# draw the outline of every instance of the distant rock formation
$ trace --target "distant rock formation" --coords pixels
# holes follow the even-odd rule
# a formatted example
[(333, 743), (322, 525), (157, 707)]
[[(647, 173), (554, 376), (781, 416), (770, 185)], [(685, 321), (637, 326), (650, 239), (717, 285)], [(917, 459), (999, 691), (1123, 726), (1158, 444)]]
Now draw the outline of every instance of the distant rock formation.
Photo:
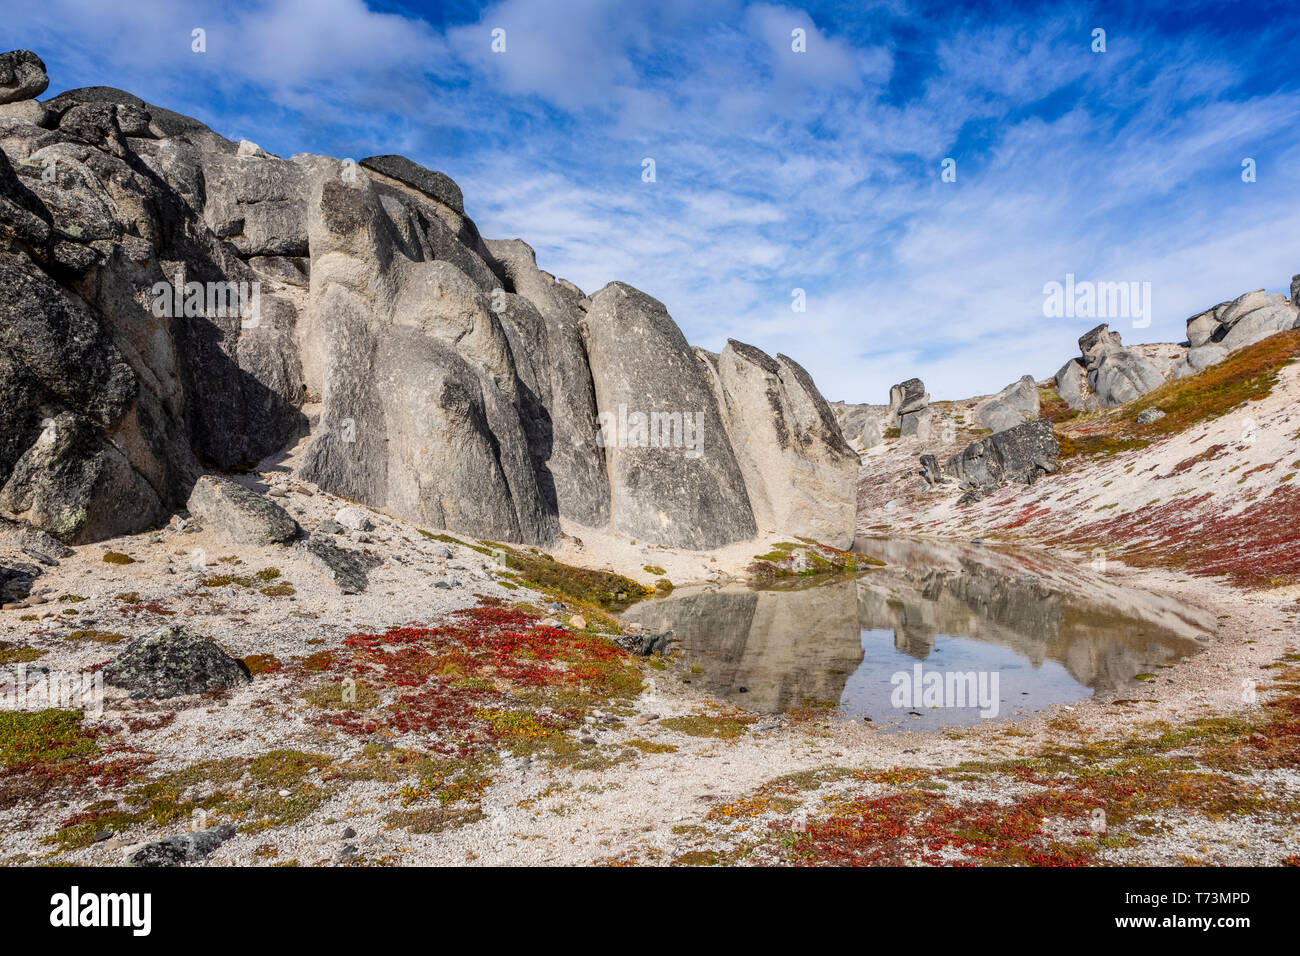
[(1016, 382), (1009, 385), (997, 394), (976, 406), (973, 416), (976, 423), (997, 433), (1038, 418), (1041, 406), (1037, 382), (1031, 375), (1025, 375)]
[(1300, 290), (1300, 276), (1292, 279), (1292, 297), (1290, 301), (1280, 293), (1269, 295), (1262, 289), (1249, 292), (1230, 302), (1223, 303), (1186, 320), (1188, 352), (1175, 364), (1173, 375), (1180, 378), (1218, 363), (1234, 351), (1262, 340), (1278, 332), (1300, 327), (1300, 318), (1295, 296)]
[(890, 391), (890, 418), (894, 427), (898, 427), (902, 437), (914, 436), (923, 439), (928, 438), (931, 421), (931, 413), (929, 407), (930, 396), (925, 390), (924, 383), (918, 378), (912, 378), (892, 387)]
[(1069, 360), (1055, 375), (1057, 393), (1071, 408), (1086, 410), (1108, 409), (1135, 399), (1168, 380), (1186, 377), (1223, 361), (1231, 353), (1282, 331), (1300, 327), (1300, 275), (1291, 278), (1290, 299), (1280, 293), (1268, 294), (1262, 289), (1249, 292), (1229, 302), (1223, 302), (1186, 320), (1187, 340), (1182, 346), (1160, 346), (1170, 352), (1153, 361), (1153, 355), (1141, 353), (1155, 346), (1122, 347), (1119, 334), (1102, 324), (1084, 334), (1079, 340), (1081, 357)]
[[(958, 500), (974, 501), (1009, 482), (1032, 484), (1041, 476), (1059, 471), (1060, 448), (1049, 419), (1039, 419), (1021, 424), (971, 444), (959, 454), (948, 459), (944, 466), (944, 473), (957, 480), (966, 493)], [(923, 467), (930, 474), (933, 466), (923, 462)]]
[(856, 457), (812, 380), (797, 363), (734, 342), (718, 357), (692, 349), (662, 304), (625, 284), (613, 282), (593, 296), (538, 269), (533, 251), (520, 240), (484, 240), (464, 210), (462, 191), (449, 177), (394, 154), (353, 162), (302, 154), (283, 159), (120, 90), (94, 86), (35, 101), (49, 83), (39, 57), (21, 50), (0, 56), (0, 417), (0, 509), (68, 543), (82, 543), (158, 525), (189, 499), (197, 478), (206, 471), (245, 469), (309, 435), (300, 473), (326, 490), (427, 526), (519, 543), (556, 540), (562, 519), (668, 546), (706, 549), (754, 537), (760, 527), (844, 545), (853, 537)]
[(1122, 346), (1120, 334), (1109, 330), (1108, 324), (1102, 323), (1079, 338), (1081, 358), (1071, 359), (1057, 373), (1055, 378), (1058, 394), (1074, 409), (1088, 409), (1111, 408), (1132, 400), (1162, 384), (1164, 378), (1154, 364), (1139, 352)]

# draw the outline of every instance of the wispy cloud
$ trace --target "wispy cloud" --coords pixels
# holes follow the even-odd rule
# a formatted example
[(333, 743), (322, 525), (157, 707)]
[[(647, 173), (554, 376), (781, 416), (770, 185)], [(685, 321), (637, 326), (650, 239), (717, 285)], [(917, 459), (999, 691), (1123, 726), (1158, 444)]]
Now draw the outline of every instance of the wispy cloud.
[[(1300, 16), (1288, 7), (1142, 6), (1141, 17), (1102, 12), (1090, 5), (981, 11), (905, 3), (808, 5), (690, 0), (631, 5), (607, 0), (504, 1), (483, 5), (366, 4), (363, 0), (260, 0), (238, 4), (53, 0), (0, 24), (0, 44), (36, 48), (50, 65), (54, 86), (118, 85), (284, 154), (307, 150), (350, 156), (397, 151), (452, 174), (485, 235), (522, 237), (537, 249), (540, 265), (591, 290), (617, 277), (663, 300), (694, 343), (718, 349), (729, 336), (799, 357), (830, 397), (883, 402), (891, 383), (919, 374), (935, 396), (953, 398), (993, 391), (1024, 373), (1048, 376), (1071, 355), (1087, 321), (1044, 318), (1042, 286), (1065, 277), (1152, 282), (1154, 319), (1147, 329), (1119, 328), (1128, 341), (1179, 340), (1187, 315), (1253, 287), (1283, 288), (1300, 266), (1300, 244), (1291, 223), (1300, 198), (1300, 94), (1287, 56)], [(207, 29), (208, 54), (190, 52), (191, 29)], [(1259, 180), (1242, 182), (1240, 163), (1255, 159)], [(1092, 30), (1107, 30), (1107, 51), (1092, 52)], [(808, 296), (805, 314), (790, 310), (795, 287)], [(956, 161), (956, 182), (939, 178), (946, 157)], [(641, 178), (645, 158), (655, 160), (655, 182)], [(495, 29), (504, 29), (505, 52), (492, 51)]]

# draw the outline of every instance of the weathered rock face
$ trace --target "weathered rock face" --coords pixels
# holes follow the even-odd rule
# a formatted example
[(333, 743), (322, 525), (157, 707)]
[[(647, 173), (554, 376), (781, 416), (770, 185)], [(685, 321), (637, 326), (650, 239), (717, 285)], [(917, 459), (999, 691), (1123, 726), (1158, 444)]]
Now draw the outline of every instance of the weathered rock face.
[(610, 496), (603, 451), (596, 443), (597, 428), (595, 391), (579, 325), (589, 302), (578, 288), (538, 270), (533, 250), (520, 240), (488, 240), (485, 245), (500, 269), (508, 289), (524, 301), (516, 307), (513, 296), (506, 299), (510, 306), (499, 313), (515, 354), (520, 359), (521, 376), (541, 409), (529, 431), (537, 459), (549, 476), (561, 516), (591, 527), (604, 527), (610, 519)]
[(1123, 348), (1120, 334), (1112, 331), (1103, 322), (1079, 338), (1080, 358), (1067, 362), (1056, 375), (1057, 392), (1072, 408), (1093, 410), (1111, 408), (1140, 396), (1163, 383), (1164, 375), (1148, 358), (1136, 350)]
[(864, 452), (881, 444), (883, 440), (881, 421), (885, 414), (880, 406), (854, 405), (841, 402), (833, 402), (830, 406), (845, 439), (855, 451)]
[(612, 522), (615, 530), (634, 538), (675, 547), (707, 549), (755, 536), (756, 526), (743, 478), (704, 369), (661, 303), (630, 286), (615, 281), (594, 294), (581, 326), (592, 373), (612, 500)]
[(1175, 377), (1183, 377), (1222, 361), (1231, 352), (1264, 339), (1278, 332), (1300, 327), (1300, 310), (1296, 298), (1300, 285), (1293, 277), (1290, 300), (1280, 293), (1269, 295), (1262, 289), (1249, 292), (1230, 302), (1224, 302), (1187, 320), (1188, 351), (1174, 370)]
[[(521, 418), (522, 388), (508, 339), (484, 289), (448, 261), (407, 256), (420, 250), (400, 247), (380, 190), (365, 179), (352, 184), (341, 178), (322, 181), (313, 200), (309, 226), (313, 256), (309, 335), (319, 340), (322, 371), (323, 428), (313, 438), (302, 473), (323, 488), (432, 526), (513, 541), (546, 542), (558, 535), (557, 507), (541, 491)], [(408, 196), (405, 226), (419, 231), (419, 199)]]
[[(660, 304), (616, 283), (595, 297), (538, 269), (533, 251), (520, 240), (485, 242), (465, 212), (462, 192), (449, 177), (396, 155), (370, 157), (358, 164), (305, 154), (283, 159), (120, 90), (92, 86), (36, 103), (47, 82), (39, 58), (17, 52), (0, 57), (0, 404), (0, 508), (67, 542), (80, 543), (155, 526), (183, 504), (241, 540), (286, 541), (291, 524), (235, 508), (220, 482), (194, 483), (205, 470), (244, 470), (308, 434), (304, 403), (320, 404), (301, 474), (323, 488), (428, 526), (510, 541), (545, 543), (559, 535), (561, 518), (666, 544), (705, 548), (754, 535), (754, 495), (783, 530), (841, 542), (852, 530), (852, 491), (842, 491), (850, 462), (838, 425), (803, 369), (783, 356), (774, 361), (780, 423), (755, 419), (747, 402), (729, 416), (717, 366), (702, 364)], [(600, 411), (618, 420), (619, 410), (669, 416), (697, 447), (600, 446)], [(752, 443), (781, 451), (742, 474), (727, 432), (747, 441), (750, 427), (761, 433)], [(305, 544), (304, 552), (329, 565), (326, 549)]]
[(741, 470), (759, 529), (788, 532), (842, 548), (851, 545), (855, 518), (855, 496), (859, 459), (846, 442), (831, 411), (805, 371), (785, 355), (774, 360), (761, 350), (731, 339), (716, 362), (728, 434)]
[[(51, 129), (20, 122), (0, 128), (0, 370), (0, 389), (11, 409), (0, 428), (0, 507), (72, 543), (149, 527), (183, 502), (204, 461), (230, 467), (276, 450), (300, 428), (301, 377), (292, 340), (292, 319), (268, 295), (260, 324), (226, 308), (225, 288), (251, 288), (255, 274), (201, 219), (200, 148), (219, 151), (221, 140), (195, 123), (158, 110), (121, 91), (100, 88), (66, 93), (44, 105)], [(157, 141), (164, 125), (178, 134), (165, 143)], [(197, 284), (187, 299), (184, 282)]]
[(943, 472), (959, 481), (967, 491), (967, 500), (972, 500), (994, 491), (1005, 482), (1018, 482), (1031, 484), (1044, 474), (1050, 474), (1059, 470), (1059, 445), (1048, 419), (1037, 419), (1017, 426), (969, 445), (963, 452), (948, 459)]
[(1120, 348), (1103, 350), (1089, 370), (1089, 383), (1102, 408), (1110, 408), (1135, 399), (1163, 383), (1163, 377), (1150, 361), (1136, 351)]
[(106, 684), (127, 689), (133, 698), (163, 699), (233, 687), (251, 680), (249, 670), (243, 662), (228, 655), (213, 641), (195, 634), (184, 627), (174, 625), (161, 628), (129, 643), (123, 651), (102, 670)]
[(1040, 398), (1036, 381), (1031, 375), (1026, 375), (988, 400), (979, 404), (973, 412), (976, 423), (997, 433), (1019, 425), (1028, 420), (1038, 419), (1040, 409)]
[(47, 89), (49, 82), (44, 62), (35, 54), (30, 51), (20, 50), (0, 54), (0, 104), (33, 99)]
[(902, 383), (892, 386), (890, 392), (890, 415), (892, 423), (900, 429), (900, 435), (904, 437), (913, 436), (924, 438), (928, 436), (930, 420), (929, 396), (921, 379), (913, 378)]

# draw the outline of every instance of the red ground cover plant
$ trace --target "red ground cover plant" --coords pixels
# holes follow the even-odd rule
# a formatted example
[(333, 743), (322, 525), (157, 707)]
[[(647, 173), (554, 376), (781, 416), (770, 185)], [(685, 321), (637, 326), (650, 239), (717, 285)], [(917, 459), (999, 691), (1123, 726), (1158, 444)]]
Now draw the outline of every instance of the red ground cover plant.
[(615, 698), (633, 697), (640, 689), (639, 671), (630, 667), (627, 653), (605, 636), (540, 624), (538, 615), (518, 609), (485, 604), (455, 613), (456, 623), (432, 627), (414, 625), (393, 628), (380, 634), (356, 633), (347, 637), (327, 668), (334, 681), (352, 680), (394, 692), (384, 706), (370, 709), (339, 708), (322, 719), (352, 734), (367, 735), (379, 732), (428, 734), (430, 751), (463, 758), (471, 756), (487, 743), (526, 744), (578, 726), (586, 710)]

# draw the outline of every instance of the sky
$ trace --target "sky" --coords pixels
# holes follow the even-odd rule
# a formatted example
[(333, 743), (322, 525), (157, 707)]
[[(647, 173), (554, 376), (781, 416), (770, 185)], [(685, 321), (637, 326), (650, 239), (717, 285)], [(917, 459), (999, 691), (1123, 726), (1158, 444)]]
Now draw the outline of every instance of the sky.
[(860, 0), (793, 5), (722, 0), (502, 0), (492, 3), (367, 0), (103, 0), (0, 0), (0, 49), (31, 48), (47, 62), (51, 94), (92, 84), (118, 87), (285, 157), (301, 151), (354, 159), (395, 152), (452, 176), (464, 190), (466, 211), (488, 238), (524, 238), (543, 268), (592, 292), (615, 279), (662, 300), (691, 343), (719, 351), (730, 337), (800, 361), (830, 400), (885, 403), (890, 384), (918, 375), (936, 400), (991, 393), (1027, 374), (1046, 379), (1077, 351), (1076, 338), (1104, 318), (1096, 314), (1048, 315), (1049, 283), (1133, 282), (1151, 307), (1109, 319), (1127, 343), (1183, 340), (1187, 317), (1256, 287), (1285, 292), (1300, 265), (1300, 71), (1295, 64), (1300, 7), (1293, 3), (969, 4)]

